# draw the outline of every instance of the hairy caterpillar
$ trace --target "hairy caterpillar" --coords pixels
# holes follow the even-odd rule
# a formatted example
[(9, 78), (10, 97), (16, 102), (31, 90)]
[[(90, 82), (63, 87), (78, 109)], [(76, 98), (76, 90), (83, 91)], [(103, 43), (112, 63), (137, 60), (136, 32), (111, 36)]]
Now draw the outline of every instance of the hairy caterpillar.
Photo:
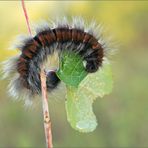
[[(90, 23), (89, 27), (85, 27), (83, 19), (79, 17), (75, 17), (70, 24), (66, 18), (60, 20), (51, 27), (50, 25), (42, 28), (38, 31), (34, 37), (29, 37), (22, 42), (23, 45), (18, 47), (21, 52), (19, 56), (12, 58), (4, 62), (4, 66), (3, 70), (5, 77), (9, 76), (14, 73), (13, 78), (10, 82), (9, 87), (9, 93), (16, 98), (23, 97), (21, 96), (26, 95), (30, 98), (36, 95), (41, 93), (40, 71), (41, 71), (40, 67), (47, 59), (48, 55), (52, 55), (56, 51), (59, 55), (65, 50), (72, 51), (80, 55), (84, 61), (86, 61), (85, 69), (88, 73), (92, 73), (97, 71), (102, 64), (104, 55), (105, 57), (106, 46), (102, 39), (100, 34), (96, 30), (94, 23)], [(47, 71), (46, 77), (47, 75), (47, 88), (48, 92), (50, 92), (57, 87), (60, 82), (60, 80), (57, 76), (55, 71)]]

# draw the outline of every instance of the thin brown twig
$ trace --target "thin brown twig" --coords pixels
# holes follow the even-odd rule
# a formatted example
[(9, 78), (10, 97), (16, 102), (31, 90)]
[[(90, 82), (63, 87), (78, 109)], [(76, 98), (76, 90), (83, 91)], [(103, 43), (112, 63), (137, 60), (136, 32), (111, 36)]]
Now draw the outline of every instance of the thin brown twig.
[[(40, 75), (41, 81), (42, 98), (42, 105), (43, 113), (44, 125), (45, 135), (47, 148), (51, 148), (53, 147), (52, 140), (51, 124), (49, 113), (48, 104), (47, 92), (46, 81), (46, 76), (44, 71), (44, 67), (43, 69), (42, 67)], [(25, 5), (24, 0), (20, 1), (22, 2), (22, 6), (24, 13), (27, 24), (28, 30), (30, 35), (32, 36), (32, 33), (31, 32), (29, 20), (27, 12)]]
[(22, 4), (22, 6), (24, 14), (26, 21), (28, 29), (30, 35), (32, 36), (31, 30), (30, 26), (29, 19), (25, 5), (25, 4), (24, 0), (21, 0)]
[(51, 148), (53, 147), (52, 140), (51, 124), (49, 113), (48, 104), (47, 92), (46, 81), (46, 75), (43, 68), (42, 67), (40, 76), (41, 80), (42, 94), (42, 105), (43, 111), (44, 121), (44, 125), (45, 135), (47, 148)]

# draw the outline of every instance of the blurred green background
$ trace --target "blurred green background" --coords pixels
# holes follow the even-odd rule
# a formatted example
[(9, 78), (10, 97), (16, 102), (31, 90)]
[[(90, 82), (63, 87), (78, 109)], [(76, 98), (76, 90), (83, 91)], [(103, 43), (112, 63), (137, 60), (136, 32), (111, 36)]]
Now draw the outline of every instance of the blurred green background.
[[(52, 98), (49, 102), (53, 133), (53, 142), (55, 147), (61, 147), (65, 148), (76, 147), (142, 147), (148, 147), (148, 65), (148, 1), (74, 1), (69, 2), (67, 1), (58, 2), (60, 1), (27, 1), (26, 4), (31, 23), (37, 23), (41, 20), (51, 19), (57, 16), (78, 16), (80, 15), (89, 21), (93, 18), (99, 23), (103, 23), (106, 28), (109, 29), (109, 34), (115, 36), (120, 45), (116, 55), (112, 57), (112, 62), (114, 77), (114, 87), (113, 92), (102, 99), (97, 99), (94, 104), (94, 110), (98, 120), (98, 127), (94, 132), (87, 134), (83, 134), (76, 131), (71, 128), (66, 119), (66, 115), (64, 101), (62, 98), (60, 100)], [(8, 81), (5, 80), (0, 82), (0, 147), (45, 147), (44, 132), (43, 128), (41, 102), (26, 110), (23, 106), (23, 102), (17, 102), (13, 101), (8, 97), (7, 88)], [(7, 50), (14, 40), (17, 35), (22, 34), (28, 34), (25, 20), (21, 6), (21, 2), (7, 1), (0, 1), (0, 62), (10, 57), (17, 54), (18, 52), (14, 50)]]

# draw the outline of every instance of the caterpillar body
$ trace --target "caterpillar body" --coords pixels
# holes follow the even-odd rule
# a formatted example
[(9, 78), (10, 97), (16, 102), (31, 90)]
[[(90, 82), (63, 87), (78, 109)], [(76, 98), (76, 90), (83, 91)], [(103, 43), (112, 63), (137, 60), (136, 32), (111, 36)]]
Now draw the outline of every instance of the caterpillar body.
[[(13, 78), (10, 82), (9, 87), (9, 93), (16, 98), (23, 97), (27, 94), (29, 99), (36, 95), (41, 94), (41, 84), (40, 77), (41, 65), (46, 61), (48, 56), (53, 54), (56, 51), (60, 55), (65, 50), (74, 52), (80, 55), (84, 61), (86, 61), (85, 69), (88, 73), (92, 73), (97, 71), (102, 64), (104, 56), (105, 56), (106, 46), (101, 37), (99, 33), (97, 34), (94, 23), (92, 23), (89, 28), (85, 28), (85, 24), (83, 19), (78, 17), (73, 19), (72, 23), (68, 23), (67, 19), (59, 20), (57, 24), (52, 27), (50, 25), (42, 28), (38, 31), (34, 37), (30, 37), (22, 42), (23, 45), (18, 47), (21, 52), (19, 56), (12, 58), (4, 62), (4, 66), (3, 70), (4, 74), (4, 77), (11, 76), (9, 75), (14, 74)], [(57, 87), (60, 82), (60, 80), (57, 76), (55, 71), (51, 70), (46, 73), (47, 79), (47, 88), (48, 92), (50, 92)], [(23, 94), (25, 90), (26, 94)]]

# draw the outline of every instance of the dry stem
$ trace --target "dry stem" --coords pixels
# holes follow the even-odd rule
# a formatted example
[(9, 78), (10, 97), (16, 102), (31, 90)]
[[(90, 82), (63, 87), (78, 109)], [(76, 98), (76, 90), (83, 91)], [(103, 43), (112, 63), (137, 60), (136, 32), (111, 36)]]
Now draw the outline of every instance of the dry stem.
[[(51, 148), (53, 147), (52, 142), (52, 136), (51, 127), (51, 123), (49, 114), (48, 103), (47, 93), (46, 82), (46, 76), (43, 68), (41, 71), (41, 72), (40, 76), (41, 80), (42, 98), (42, 105), (43, 111), (44, 121), (44, 125), (45, 135), (47, 148)], [(23, 10), (27, 25), (28, 29), (30, 35), (32, 36), (31, 29), (30, 30), (30, 25), (28, 16), (27, 11), (26, 9), (24, 0), (21, 0)]]
[(52, 142), (52, 136), (51, 127), (51, 123), (49, 114), (48, 103), (47, 93), (46, 80), (46, 76), (43, 68), (41, 71), (40, 77), (41, 77), (42, 96), (42, 103), (43, 111), (44, 121), (44, 125), (45, 135), (47, 148), (51, 148), (53, 147)]

